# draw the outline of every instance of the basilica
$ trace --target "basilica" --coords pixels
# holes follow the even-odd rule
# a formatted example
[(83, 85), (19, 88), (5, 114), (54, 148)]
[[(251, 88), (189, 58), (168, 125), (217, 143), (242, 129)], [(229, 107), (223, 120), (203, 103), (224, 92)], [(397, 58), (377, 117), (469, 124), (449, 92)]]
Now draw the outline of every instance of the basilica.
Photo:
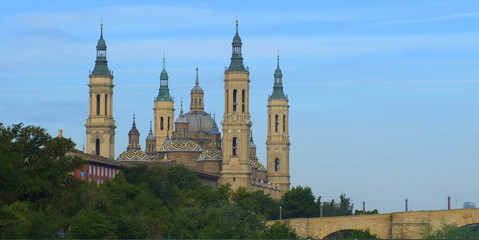
[(103, 37), (103, 25), (101, 25), (101, 34), (96, 48), (97, 52), (95, 66), (89, 75), (89, 114), (86, 124), (86, 154), (96, 155), (130, 165), (180, 164), (192, 170), (216, 177), (217, 185), (230, 184), (233, 189), (243, 187), (250, 191), (261, 190), (276, 198), (282, 196), (290, 187), (290, 176), (289, 106), (288, 97), (284, 94), (282, 82), (282, 72), (279, 65), (279, 54), (277, 58), (277, 66), (274, 72), (273, 90), (267, 101), (267, 114), (266, 118), (268, 122), (266, 143), (267, 149), (266, 167), (261, 164), (256, 156), (256, 146), (252, 137), (250, 114), (250, 89), (249, 68), (244, 66), (242, 54), (242, 42), (238, 32), (238, 20), (236, 20), (236, 32), (232, 42), (232, 54), (230, 64), (224, 71), (224, 114), (221, 122), (222, 130), (219, 129), (216, 119), (204, 111), (204, 92), (200, 85), (197, 68), (195, 84), (190, 92), (190, 106), (188, 112), (184, 113), (182, 101), (179, 114), (175, 119), (174, 98), (169, 94), (168, 75), (163, 57), (163, 69), (160, 75), (160, 85), (158, 94), (153, 103), (153, 125), (150, 121), (150, 129), (142, 151), (140, 144), (140, 134), (136, 127), (135, 116), (131, 129), (128, 134), (129, 141), (126, 150), (115, 159), (114, 151), (116, 126), (113, 116), (113, 74), (108, 68), (106, 43)]

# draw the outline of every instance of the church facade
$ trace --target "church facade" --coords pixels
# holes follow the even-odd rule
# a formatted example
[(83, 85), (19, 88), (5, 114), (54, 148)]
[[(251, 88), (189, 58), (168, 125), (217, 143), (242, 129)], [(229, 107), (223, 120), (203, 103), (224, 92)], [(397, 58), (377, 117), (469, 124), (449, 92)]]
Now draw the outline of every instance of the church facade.
[[(221, 132), (214, 117), (204, 111), (204, 92), (200, 85), (197, 67), (195, 84), (190, 92), (190, 110), (184, 114), (182, 101), (178, 117), (175, 119), (174, 99), (170, 94), (165, 59), (163, 57), (163, 69), (160, 75), (160, 86), (158, 94), (153, 103), (153, 123), (150, 122), (150, 128), (143, 151), (140, 146), (140, 134), (136, 127), (135, 116), (128, 136), (129, 140), (127, 149), (118, 156), (115, 160), (127, 163), (153, 165), (157, 163), (172, 163), (181, 164), (196, 171), (219, 177), (218, 184), (230, 184), (233, 189), (244, 187), (249, 191), (262, 190), (277, 199), (290, 189), (289, 154), (290, 149), (289, 132), (289, 106), (288, 97), (284, 94), (282, 82), (282, 72), (279, 65), (279, 54), (277, 58), (277, 65), (274, 75), (273, 93), (268, 97), (267, 112), (268, 129), (267, 133), (267, 168), (260, 163), (256, 155), (256, 149), (251, 130), (252, 122), (250, 116), (250, 89), (249, 68), (244, 66), (242, 54), (242, 42), (238, 32), (238, 20), (236, 20), (236, 31), (232, 44), (232, 53), (230, 64), (224, 72), (224, 111)], [(103, 37), (103, 24), (97, 47), (97, 55), (94, 69), (90, 74), (89, 93), (89, 116), (85, 125), (87, 142), (86, 153), (114, 159), (115, 122), (113, 118), (113, 74), (108, 68), (106, 56), (106, 43)]]

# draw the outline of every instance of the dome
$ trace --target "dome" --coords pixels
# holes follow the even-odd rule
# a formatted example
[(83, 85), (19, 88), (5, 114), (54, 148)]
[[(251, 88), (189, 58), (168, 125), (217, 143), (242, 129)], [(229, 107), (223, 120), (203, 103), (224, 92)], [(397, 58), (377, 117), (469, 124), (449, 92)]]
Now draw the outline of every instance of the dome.
[(133, 126), (129, 132), (128, 134), (129, 136), (134, 135), (140, 135), (140, 134), (135, 125), (133, 125)]
[(220, 134), (218, 127), (216, 123), (217, 122), (213, 122), (213, 126), (212, 127), (208, 133), (209, 134)]
[(239, 35), (237, 34), (236, 34), (233, 39), (233, 44), (236, 45), (242, 45), (241, 39)]
[(188, 128), (189, 132), (193, 132), (197, 133), (200, 132), (205, 133), (209, 133), (215, 124), (215, 120), (211, 117), (211, 115), (203, 111), (191, 111), (184, 115), (189, 123), (189, 124)]
[(266, 170), (264, 166), (260, 162), (256, 161), (251, 161), (250, 163), (251, 167), (259, 170)]
[(192, 88), (191, 93), (203, 93), (203, 89), (198, 85), (196, 85)]
[(203, 150), (200, 145), (199, 145), (192, 141), (186, 140), (172, 140), (167, 142), (167, 141), (162, 145), (158, 151), (159, 152), (166, 152), (175, 151), (182, 152), (186, 151), (195, 152), (202, 152)]
[(175, 123), (188, 123), (187, 119), (186, 119), (184, 114), (183, 113), (182, 111), (179, 116), (175, 121)]
[(222, 160), (222, 150), (207, 150), (203, 152), (202, 152), (197, 161), (215, 160), (220, 161)]
[(146, 140), (147, 141), (155, 141), (156, 139), (152, 132), (150, 130), (150, 132), (147, 137)]
[(117, 161), (149, 161), (151, 160), (150, 156), (141, 150), (128, 150), (123, 152), (118, 156)]

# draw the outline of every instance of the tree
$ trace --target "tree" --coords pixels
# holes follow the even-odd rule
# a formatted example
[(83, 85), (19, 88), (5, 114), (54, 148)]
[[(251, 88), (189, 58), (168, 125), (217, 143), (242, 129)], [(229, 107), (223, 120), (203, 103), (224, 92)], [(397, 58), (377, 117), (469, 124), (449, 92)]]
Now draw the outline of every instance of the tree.
[(350, 198), (347, 198), (345, 194), (341, 194), (339, 197), (340, 201), (336, 203), (334, 199), (329, 202), (321, 202), (321, 198), (319, 197), (317, 201), (318, 204), (322, 207), (323, 211), (323, 217), (334, 216), (346, 216), (353, 215), (353, 205), (351, 202)]
[(276, 222), (272, 225), (266, 227), (262, 233), (260, 238), (263, 239), (299, 239), (299, 237), (293, 229), (287, 225), (279, 223), (280, 222)]
[(454, 223), (449, 224), (444, 221), (439, 228), (434, 229), (430, 224), (425, 224), (423, 231), (420, 235), (425, 239), (479, 239), (479, 227), (477, 224), (464, 227), (460, 228)]
[(72, 187), (78, 186), (79, 182), (70, 173), (81, 167), (84, 161), (77, 157), (67, 154), (74, 151), (75, 144), (70, 139), (60, 138), (53, 138), (47, 134), (45, 129), (39, 127), (29, 126), (25, 127), (21, 124), (17, 124), (10, 127), (0, 127), (0, 172), (0, 191), (4, 193), (3, 195), (12, 197), (21, 201), (27, 200), (33, 202), (60, 195), (70, 196)]
[(280, 202), (282, 206), (283, 212), (283, 218), (297, 218), (314, 217), (319, 216), (319, 205), (315, 201), (315, 197), (312, 192), (311, 188), (307, 187), (297, 186), (291, 189), (284, 194)]
[(379, 213), (377, 209), (374, 209), (369, 211), (365, 211), (364, 214), (363, 213), (363, 211), (358, 209), (357, 208), (354, 212), (354, 215), (363, 215), (377, 214)]
[(240, 187), (235, 191), (231, 193), (231, 200), (236, 204), (242, 208), (245, 209), (251, 210), (265, 218), (267, 220), (278, 219), (279, 211), (279, 201), (275, 200), (268, 195), (267, 195), (262, 191), (248, 192), (245, 187)]
[(72, 219), (70, 227), (69, 237), (73, 238), (82, 239), (111, 239), (116, 237), (115, 234), (116, 226), (107, 220), (106, 216), (101, 212), (90, 209), (81, 209)]

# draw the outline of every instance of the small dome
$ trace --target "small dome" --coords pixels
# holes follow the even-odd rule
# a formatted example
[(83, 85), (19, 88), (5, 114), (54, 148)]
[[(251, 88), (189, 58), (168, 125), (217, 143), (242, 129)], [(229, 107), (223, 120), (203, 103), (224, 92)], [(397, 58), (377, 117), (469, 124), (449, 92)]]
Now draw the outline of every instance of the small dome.
[(191, 93), (203, 93), (203, 89), (198, 85), (196, 85), (192, 88)]
[(188, 120), (186, 119), (184, 114), (182, 112), (177, 119), (176, 118), (175, 123), (188, 123)]
[(102, 37), (98, 40), (97, 45), (97, 49), (106, 49), (107, 47), (106, 48), (106, 43), (104, 39)]
[(217, 122), (213, 122), (213, 126), (208, 133), (209, 134), (220, 134), (218, 127), (216, 123)]
[(209, 133), (215, 123), (215, 121), (211, 116), (211, 115), (203, 111), (191, 111), (187, 113), (186, 112), (185, 116), (189, 124), (188, 128), (189, 132), (196, 132)]
[(214, 160), (221, 161), (222, 159), (222, 150), (207, 150), (203, 152), (202, 152), (198, 159), (196, 160), (199, 161)]
[(129, 134), (129, 136), (134, 135), (140, 135), (140, 134), (135, 125), (134, 125), (129, 132), (128, 136)]
[(147, 137), (146, 140), (147, 141), (155, 141), (156, 139), (152, 132), (150, 130), (150, 132)]
[(251, 161), (250, 163), (251, 167), (259, 170), (265, 170), (265, 167), (260, 162), (256, 161)]
[(242, 45), (241, 39), (239, 35), (237, 34), (236, 34), (233, 39), (233, 45)]
[(149, 155), (148, 155), (144, 152), (141, 150), (129, 150), (122, 152), (117, 159), (119, 161), (149, 161), (151, 160)]
[(199, 145), (192, 141), (186, 140), (172, 140), (167, 142), (167, 141), (162, 145), (158, 151), (159, 152), (166, 152), (175, 151), (182, 152), (186, 151), (193, 152), (202, 152), (203, 150), (200, 145)]

